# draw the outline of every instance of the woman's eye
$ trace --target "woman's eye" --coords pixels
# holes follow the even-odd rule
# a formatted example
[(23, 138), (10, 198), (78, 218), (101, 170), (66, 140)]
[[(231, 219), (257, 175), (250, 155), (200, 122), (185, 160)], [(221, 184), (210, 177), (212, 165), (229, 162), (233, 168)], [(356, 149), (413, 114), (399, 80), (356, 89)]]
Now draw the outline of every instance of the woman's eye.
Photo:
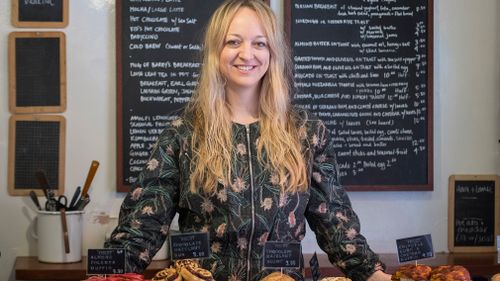
[(267, 47), (267, 43), (265, 42), (257, 42), (256, 44), (259, 48), (263, 48)]
[(226, 43), (227, 45), (232, 46), (236, 46), (240, 43), (239, 42), (238, 40), (228, 40)]

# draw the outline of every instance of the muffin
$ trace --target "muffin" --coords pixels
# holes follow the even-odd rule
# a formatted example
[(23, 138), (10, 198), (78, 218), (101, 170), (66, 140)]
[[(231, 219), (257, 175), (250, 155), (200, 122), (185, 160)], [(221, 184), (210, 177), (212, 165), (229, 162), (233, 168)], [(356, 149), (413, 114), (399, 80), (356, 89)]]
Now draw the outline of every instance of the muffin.
[(279, 272), (274, 272), (270, 274), (261, 279), (260, 281), (295, 281), (292, 277), (286, 274)]
[(392, 275), (391, 280), (396, 281), (428, 281), (432, 270), (432, 268), (426, 265), (420, 265), (407, 264), (399, 267), (397, 271)]

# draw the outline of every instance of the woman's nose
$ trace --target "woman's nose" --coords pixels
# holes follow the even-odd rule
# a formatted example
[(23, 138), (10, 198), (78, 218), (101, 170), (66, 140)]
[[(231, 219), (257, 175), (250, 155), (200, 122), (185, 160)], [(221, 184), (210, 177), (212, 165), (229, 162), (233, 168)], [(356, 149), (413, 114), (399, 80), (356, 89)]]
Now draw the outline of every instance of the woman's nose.
[(249, 44), (242, 44), (240, 47), (239, 53), (239, 57), (242, 59), (248, 60), (253, 58), (253, 50), (251, 45)]

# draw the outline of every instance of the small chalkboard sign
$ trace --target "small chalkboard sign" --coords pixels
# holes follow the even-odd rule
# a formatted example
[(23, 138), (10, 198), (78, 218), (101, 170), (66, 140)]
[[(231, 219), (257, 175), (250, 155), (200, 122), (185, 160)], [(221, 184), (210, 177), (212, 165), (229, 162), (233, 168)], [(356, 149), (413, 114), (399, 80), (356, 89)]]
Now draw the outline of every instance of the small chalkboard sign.
[(427, 234), (425, 235), (417, 236), (399, 239), (396, 240), (398, 258), (399, 262), (404, 262), (434, 257), (434, 253), (431, 235)]
[(9, 34), (9, 108), (12, 113), (57, 113), (64, 112), (66, 108), (66, 62), (65, 39), (64, 33), (58, 32), (13, 32)]
[(88, 249), (87, 262), (87, 274), (90, 275), (123, 274), (125, 273), (125, 250), (119, 248), (117, 249)]
[(209, 238), (208, 233), (185, 233), (181, 234), (170, 234), (171, 248), (170, 246), (172, 259), (177, 260), (175, 259), (208, 258), (210, 254)]
[(69, 0), (12, 0), (12, 25), (16, 27), (24, 27), (35, 28), (39, 27), (44, 28), (62, 28), (67, 26), (68, 22), (68, 12)]
[(309, 262), (311, 270), (313, 281), (318, 281), (321, 275), (319, 268), (319, 263), (316, 252), (315, 251), (312, 257)]
[(301, 248), (301, 244), (298, 242), (283, 242), (269, 241), (264, 244), (264, 250), (263, 266), (266, 268), (296, 268), (300, 267), (300, 263), (302, 255)]
[(35, 176), (37, 171), (42, 170), (46, 173), (48, 182), (52, 188), (56, 190), (56, 194), (64, 194), (64, 174), (66, 122), (64, 116), (38, 115), (14, 115), (10, 117), (9, 128), (9, 158), (8, 189), (10, 195), (19, 196), (24, 196), (29, 194), (30, 190), (35, 190), (38, 196), (43, 196), (43, 192)]
[(499, 220), (500, 208), (500, 192), (496, 189), (498, 176), (494, 175), (454, 175), (449, 177), (448, 227), (448, 244), (450, 252), (497, 252), (496, 236), (500, 234)]

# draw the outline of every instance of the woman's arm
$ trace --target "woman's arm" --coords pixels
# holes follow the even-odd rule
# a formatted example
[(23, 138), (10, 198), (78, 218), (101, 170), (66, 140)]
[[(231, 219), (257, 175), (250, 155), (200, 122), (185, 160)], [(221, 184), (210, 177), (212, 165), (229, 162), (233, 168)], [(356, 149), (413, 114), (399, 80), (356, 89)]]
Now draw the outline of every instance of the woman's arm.
[(177, 157), (180, 148), (175, 128), (167, 128), (160, 136), (152, 151), (148, 162), (133, 185), (133, 189), (128, 193), (121, 206), (118, 225), (111, 235), (110, 240), (105, 243), (105, 247), (114, 248), (122, 248), (126, 250), (126, 271), (141, 273), (149, 264), (152, 258), (162, 245), (169, 231), (170, 224), (175, 214), (178, 201), (179, 177), (178, 161)]
[(315, 232), (318, 243), (324, 252), (328, 254), (329, 260), (345, 273), (347, 277), (355, 281), (366, 281), (373, 273), (374, 278), (381, 276), (377, 271), (383, 270), (384, 266), (380, 261), (378, 257), (370, 248), (364, 236), (360, 235), (360, 222), (352, 207), (347, 194), (339, 181), (339, 173), (330, 133), (322, 122), (318, 121), (312, 132), (312, 136), (309, 136), (314, 153), (311, 165), (311, 178), (310, 198), (306, 212), (306, 216), (311, 229)]

